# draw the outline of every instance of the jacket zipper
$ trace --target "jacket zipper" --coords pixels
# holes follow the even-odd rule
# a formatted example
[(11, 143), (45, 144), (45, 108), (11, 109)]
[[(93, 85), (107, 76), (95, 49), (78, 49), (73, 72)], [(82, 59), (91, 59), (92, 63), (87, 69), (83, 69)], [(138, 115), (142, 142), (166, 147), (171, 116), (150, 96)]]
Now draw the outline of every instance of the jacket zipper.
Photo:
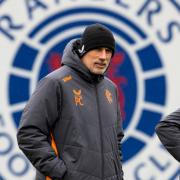
[(96, 97), (97, 106), (98, 118), (99, 122), (100, 136), (101, 151), (101, 174), (102, 180), (104, 179), (104, 167), (103, 169), (104, 163), (103, 149), (103, 145), (102, 130), (102, 125), (100, 113), (100, 107), (98, 97), (97, 85), (95, 85), (95, 89)]

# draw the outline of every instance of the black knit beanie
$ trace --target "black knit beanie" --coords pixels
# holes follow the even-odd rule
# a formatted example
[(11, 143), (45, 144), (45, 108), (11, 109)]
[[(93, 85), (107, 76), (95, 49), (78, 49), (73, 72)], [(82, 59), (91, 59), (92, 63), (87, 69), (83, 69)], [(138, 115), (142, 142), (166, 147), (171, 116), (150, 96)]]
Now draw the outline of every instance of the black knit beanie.
[(112, 56), (113, 56), (115, 49), (115, 41), (114, 37), (112, 33), (108, 28), (101, 24), (95, 23), (97, 24), (94, 24), (87, 26), (82, 35), (81, 40), (81, 48), (77, 51), (79, 51), (79, 56), (81, 57), (86, 53), (91, 50), (101, 47), (105, 47), (110, 49), (111, 51), (112, 49)]

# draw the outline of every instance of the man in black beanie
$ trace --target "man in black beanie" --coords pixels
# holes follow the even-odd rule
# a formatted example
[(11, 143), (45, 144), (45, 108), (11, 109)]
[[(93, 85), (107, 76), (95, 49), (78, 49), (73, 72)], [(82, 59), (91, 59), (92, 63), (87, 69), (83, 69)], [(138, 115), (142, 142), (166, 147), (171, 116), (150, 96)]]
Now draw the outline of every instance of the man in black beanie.
[(20, 148), (31, 162), (36, 169), (36, 180), (45, 180), (49, 179), (58, 180), (123, 180), (121, 145), (121, 141), (124, 135), (123, 132), (119, 104), (118, 91), (116, 85), (104, 75), (108, 67), (111, 59), (115, 51), (115, 40), (113, 34), (108, 28), (101, 24), (93, 24), (86, 27), (80, 39), (70, 41), (65, 48), (60, 68), (49, 74), (41, 80), (26, 106), (22, 115), (20, 124), (17, 135), (18, 144)]

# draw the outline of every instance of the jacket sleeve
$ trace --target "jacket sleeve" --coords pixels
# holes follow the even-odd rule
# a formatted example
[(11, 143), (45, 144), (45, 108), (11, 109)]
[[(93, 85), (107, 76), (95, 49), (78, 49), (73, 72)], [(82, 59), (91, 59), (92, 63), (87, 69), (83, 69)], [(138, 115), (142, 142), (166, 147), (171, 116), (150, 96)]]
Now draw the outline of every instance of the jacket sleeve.
[(116, 87), (117, 101), (117, 115), (118, 119), (117, 120), (117, 138), (118, 140), (119, 154), (122, 162), (123, 157), (122, 159), (122, 152), (121, 148), (122, 144), (121, 142), (124, 136), (124, 134), (122, 124), (122, 119), (120, 111), (119, 97), (117, 88)]
[(116, 91), (117, 97), (116, 95), (117, 99), (117, 118), (118, 116), (117, 123), (117, 136), (119, 149), (119, 153), (122, 161), (122, 155), (121, 146), (121, 142), (124, 136), (124, 134), (122, 124), (122, 119), (120, 110), (119, 97), (118, 91), (116, 87)]
[(157, 134), (160, 140), (165, 147), (168, 151), (174, 158), (180, 162), (180, 109), (177, 110), (164, 118), (163, 120), (158, 123), (155, 130), (156, 130), (156, 134)]
[(37, 170), (46, 176), (50, 176), (52, 178), (61, 178), (66, 171), (66, 167), (64, 163), (55, 153), (50, 144), (50, 132), (53, 125), (55, 121), (59, 118), (60, 112), (60, 102), (61, 98), (60, 87), (56, 81), (49, 78), (45, 78), (39, 82), (37, 87), (35, 91), (32, 95), (23, 112), (21, 119), (20, 125), (18, 129), (17, 136), (18, 144), (20, 148), (31, 162)]
[(124, 176), (124, 173), (122, 167), (122, 162), (123, 158), (122, 151), (122, 142), (121, 142), (124, 136), (124, 134), (122, 124), (122, 119), (120, 111), (119, 97), (117, 87), (116, 89), (116, 93), (117, 97), (116, 95), (117, 99), (116, 97), (117, 101), (117, 125), (116, 129), (117, 133), (118, 147), (118, 153), (120, 158), (121, 164), (121, 171), (118, 173), (122, 174), (119, 176), (122, 177)]

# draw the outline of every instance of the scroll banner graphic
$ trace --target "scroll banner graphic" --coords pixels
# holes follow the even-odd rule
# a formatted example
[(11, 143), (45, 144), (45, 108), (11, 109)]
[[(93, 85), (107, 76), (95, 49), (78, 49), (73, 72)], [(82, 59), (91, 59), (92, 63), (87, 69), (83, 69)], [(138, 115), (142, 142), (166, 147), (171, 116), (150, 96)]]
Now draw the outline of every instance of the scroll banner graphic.
[(26, 0), (20, 1), (0, 0), (0, 91), (0, 180), (33, 180), (35, 176), (35, 170), (19, 149), (17, 145), (16, 134), (22, 112), (24, 107), (34, 90), (39, 80), (47, 74), (60, 67), (61, 60), (64, 48), (67, 42), (74, 38), (78, 38), (87, 25), (97, 22), (102, 23), (112, 30), (116, 40), (116, 52), (112, 60), (111, 65), (107, 73), (108, 77), (117, 84), (119, 90), (121, 110), (125, 135), (122, 148), (123, 154), (123, 161), (124, 179), (129, 180), (178, 180), (180, 172), (178, 162), (164, 149), (156, 135), (154, 129), (156, 125), (164, 116), (180, 107), (180, 85), (179, 81), (180, 73), (180, 13), (180, 2), (177, 0), (144, 0), (140, 1), (120, 0), (56, 0), (52, 1), (44, 0)]

